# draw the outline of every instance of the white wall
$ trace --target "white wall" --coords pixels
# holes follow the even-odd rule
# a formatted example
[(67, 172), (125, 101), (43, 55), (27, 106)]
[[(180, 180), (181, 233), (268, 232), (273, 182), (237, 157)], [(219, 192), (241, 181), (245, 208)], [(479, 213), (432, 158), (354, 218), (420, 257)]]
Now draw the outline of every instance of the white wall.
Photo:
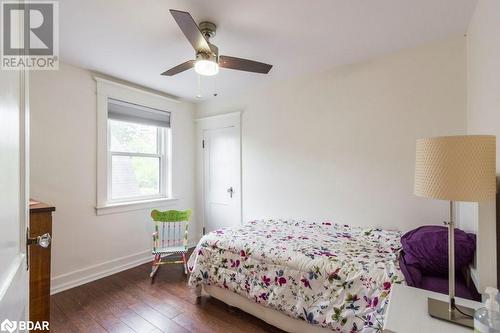
[(399, 52), (393, 55), (363, 63), (340, 67), (329, 72), (266, 85), (255, 91), (231, 98), (223, 97), (197, 105), (197, 117), (243, 109), (242, 124), (243, 220), (265, 217), (326, 218), (353, 225), (374, 225), (405, 230), (427, 223), (440, 223), (448, 216), (447, 203), (415, 197), (413, 191), (415, 140), (422, 137), (465, 133), (466, 107), (465, 39), (462, 35), (447, 40)]
[[(31, 96), (31, 197), (56, 205), (53, 223), (52, 270), (53, 290), (60, 290), (119, 269), (136, 264), (150, 258), (152, 225), (149, 216), (149, 210), (140, 210), (124, 213), (96, 216), (95, 210), (96, 200), (96, 84), (90, 72), (70, 65), (61, 64), (59, 71), (32, 71), (30, 84)], [(173, 192), (179, 199), (168, 207), (184, 209), (194, 207), (194, 145), (193, 106), (183, 102), (175, 112), (173, 127)], [(198, 230), (194, 230), (191, 237), (196, 241)]]
[[(467, 34), (468, 101), (467, 116), (467, 128), (468, 132), (478, 134), (493, 134), (500, 138), (500, 1), (496, 0), (479, 0), (476, 9), (469, 26)], [(500, 161), (500, 150), (497, 149), (497, 161)], [(497, 173), (500, 173), (500, 162), (497, 166)]]
[[(497, 176), (500, 172), (498, 141), (500, 133), (500, 0), (479, 0), (467, 31), (467, 134), (491, 134), (497, 136)], [(465, 229), (470, 229), (477, 234), (478, 244), (476, 270), (473, 270), (473, 278), (480, 281), (480, 290), (489, 285), (497, 286), (496, 271), (497, 262), (496, 257), (496, 211), (494, 203), (470, 203), (461, 205), (462, 224)]]

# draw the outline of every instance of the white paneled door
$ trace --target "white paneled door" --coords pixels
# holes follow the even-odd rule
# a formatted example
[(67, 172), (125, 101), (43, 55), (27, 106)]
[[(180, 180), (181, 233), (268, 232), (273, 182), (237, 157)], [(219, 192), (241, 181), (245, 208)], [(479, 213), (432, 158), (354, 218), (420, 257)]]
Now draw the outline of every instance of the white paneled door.
[(25, 88), (24, 73), (20, 71), (0, 70), (0, 193), (0, 327), (4, 332), (23, 331), (22, 326), (19, 331), (19, 321), (27, 321), (28, 313), (27, 306), (28, 284), (28, 277), (26, 265), (25, 244), (26, 198), (26, 168), (25, 147), (26, 143), (25, 128)]
[(204, 180), (205, 232), (209, 232), (220, 228), (241, 225), (241, 165), (240, 142), (240, 131), (239, 126), (230, 126), (228, 127), (205, 129), (203, 132)]

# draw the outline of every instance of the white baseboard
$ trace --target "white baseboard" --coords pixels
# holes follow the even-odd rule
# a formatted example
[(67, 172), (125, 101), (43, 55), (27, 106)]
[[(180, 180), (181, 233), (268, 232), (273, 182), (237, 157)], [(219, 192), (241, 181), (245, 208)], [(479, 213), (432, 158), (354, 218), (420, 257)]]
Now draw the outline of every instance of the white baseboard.
[(95, 265), (90, 266), (67, 273), (56, 276), (51, 279), (51, 294), (55, 294), (62, 291), (99, 279), (119, 272), (128, 269), (132, 268), (152, 260), (151, 250), (146, 250), (132, 255), (121, 257)]
[[(146, 250), (138, 253), (118, 258), (98, 264), (90, 266), (67, 273), (56, 276), (51, 279), (51, 295), (58, 293), (101, 278), (135, 267), (148, 262), (152, 261), (152, 257), (151, 250)], [(196, 243), (189, 244), (189, 248), (196, 246)]]

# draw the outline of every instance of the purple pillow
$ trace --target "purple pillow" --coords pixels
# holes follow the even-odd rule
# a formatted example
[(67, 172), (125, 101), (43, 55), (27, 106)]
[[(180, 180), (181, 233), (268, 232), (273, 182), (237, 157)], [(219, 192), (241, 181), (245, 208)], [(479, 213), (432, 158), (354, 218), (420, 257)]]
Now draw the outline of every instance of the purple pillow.
[[(412, 265), (416, 267), (426, 274), (430, 275), (447, 276), (448, 272), (448, 228), (443, 226), (423, 226), (405, 233), (401, 239), (402, 248), (404, 252), (404, 259), (407, 265)], [(476, 246), (475, 234), (469, 234), (459, 229), (455, 229), (455, 266), (456, 270), (460, 270), (466, 265), (470, 263), (473, 259)]]
[(405, 256), (403, 253), (399, 258), (399, 262), (400, 268), (405, 278), (407, 285), (410, 286), (420, 288), (422, 283), (422, 274), (420, 270), (414, 265), (407, 264), (405, 261)]

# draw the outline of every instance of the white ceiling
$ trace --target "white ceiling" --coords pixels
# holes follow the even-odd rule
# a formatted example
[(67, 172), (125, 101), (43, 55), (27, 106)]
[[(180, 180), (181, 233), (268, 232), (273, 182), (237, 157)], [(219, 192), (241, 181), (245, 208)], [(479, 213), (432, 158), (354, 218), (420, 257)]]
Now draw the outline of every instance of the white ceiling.
[(170, 8), (189, 11), (198, 23), (205, 20), (218, 24), (217, 36), (211, 41), (218, 46), (221, 54), (235, 56), (269, 63), (274, 65), (269, 75), (265, 75), (222, 69), (216, 79), (201, 78), (203, 98), (211, 98), (215, 87), (221, 97), (241, 92), (272, 80), (278, 80), (331, 68), (337, 65), (353, 63), (456, 34), (465, 33), (477, 0), (236, 0), (61, 0), (60, 5), (60, 55), (62, 61), (123, 79), (193, 101), (197, 93), (197, 75), (191, 70), (172, 77), (159, 76), (162, 71), (194, 57), (194, 52), (169, 13)]

